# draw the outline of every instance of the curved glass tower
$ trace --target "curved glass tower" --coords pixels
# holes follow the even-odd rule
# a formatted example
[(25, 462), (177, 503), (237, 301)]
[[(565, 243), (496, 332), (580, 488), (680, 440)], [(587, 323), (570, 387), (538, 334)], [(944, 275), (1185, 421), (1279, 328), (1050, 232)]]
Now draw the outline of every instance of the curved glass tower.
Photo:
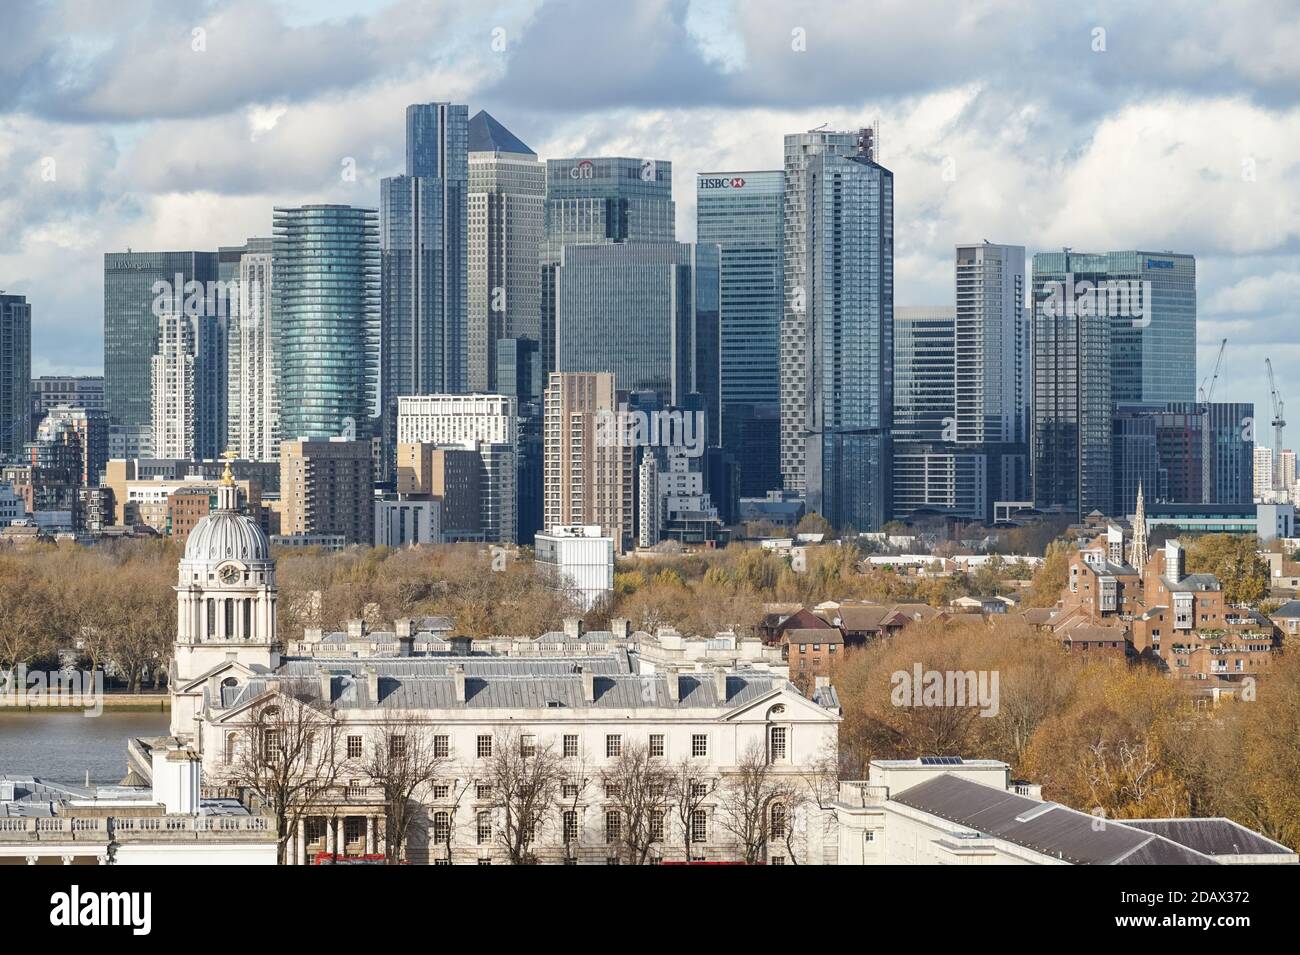
[(378, 227), (376, 210), (340, 205), (311, 205), (274, 209), (274, 252), (278, 331), (281, 359), (281, 430), (284, 438), (341, 436), (350, 430), (359, 438), (368, 437), (375, 401), (377, 360)]

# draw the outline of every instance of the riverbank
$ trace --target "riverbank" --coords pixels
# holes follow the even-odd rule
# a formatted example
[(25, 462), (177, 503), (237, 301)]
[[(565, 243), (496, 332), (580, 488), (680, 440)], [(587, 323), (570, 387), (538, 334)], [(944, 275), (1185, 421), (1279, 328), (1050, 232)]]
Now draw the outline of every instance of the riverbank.
[(67, 712), (88, 709), (87, 702), (107, 710), (127, 713), (132, 712), (149, 713), (170, 711), (170, 695), (166, 693), (133, 694), (129, 693), (106, 693), (96, 700), (90, 701), (80, 694), (61, 695), (57, 693), (48, 693), (31, 702), (22, 702), (20, 698), (11, 701), (5, 694), (0, 694), (0, 712), (15, 713)]

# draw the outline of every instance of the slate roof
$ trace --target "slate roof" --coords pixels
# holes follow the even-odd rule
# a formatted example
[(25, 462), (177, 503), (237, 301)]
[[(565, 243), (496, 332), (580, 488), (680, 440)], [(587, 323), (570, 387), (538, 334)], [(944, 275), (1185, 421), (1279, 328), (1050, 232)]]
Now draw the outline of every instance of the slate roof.
[[(542, 709), (546, 708), (673, 709), (729, 709), (749, 703), (787, 684), (785, 679), (766, 672), (731, 671), (727, 677), (726, 700), (718, 699), (712, 673), (681, 673), (679, 679), (680, 700), (670, 701), (665, 674), (645, 675), (626, 673), (598, 674), (593, 678), (595, 702), (586, 703), (581, 673), (465, 675), (466, 703), (456, 702), (454, 676), (378, 675), (379, 706), (406, 709)], [(374, 706), (364, 674), (340, 670), (331, 677), (331, 703), (344, 708), (369, 708)], [(250, 701), (275, 685), (277, 678), (258, 678), (237, 687), (222, 687), (222, 704), (225, 709)]]
[(1210, 856), (1243, 855), (1295, 855), (1287, 847), (1226, 818), (1176, 818), (1165, 819), (1126, 820), (1124, 824), (1156, 834)]
[(516, 153), (537, 156), (532, 150), (485, 110), (481, 110), (469, 120), (468, 137), (468, 152), (481, 152)]
[(1270, 615), (1275, 618), (1300, 618), (1300, 600), (1289, 600)]
[(976, 831), (1076, 865), (1156, 864), (1216, 864), (1211, 858), (1161, 836), (1111, 820), (1097, 828), (1098, 817), (1052, 803), (1025, 797), (946, 772), (891, 796), (891, 800)]
[(839, 630), (834, 628), (827, 629), (793, 629), (785, 631), (783, 637), (788, 643), (798, 645), (805, 644), (843, 644), (843, 636)]

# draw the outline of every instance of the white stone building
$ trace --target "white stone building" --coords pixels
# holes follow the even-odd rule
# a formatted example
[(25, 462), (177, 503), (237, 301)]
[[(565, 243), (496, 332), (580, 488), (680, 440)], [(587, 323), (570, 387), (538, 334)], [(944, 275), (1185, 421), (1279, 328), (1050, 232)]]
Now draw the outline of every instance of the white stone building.
[[(502, 813), (492, 791), (491, 762), (497, 746), (517, 746), (552, 753), (565, 769), (554, 807), (545, 813), (533, 845), (540, 861), (607, 862), (621, 857), (617, 803), (602, 779), (624, 752), (639, 746), (666, 767), (684, 765), (710, 792), (690, 814), (690, 851), (693, 859), (734, 860), (739, 852), (734, 834), (732, 785), (739, 768), (757, 760), (786, 793), (802, 786), (807, 771), (835, 747), (839, 717), (835, 708), (803, 697), (780, 672), (765, 666), (681, 668), (663, 663), (644, 673), (628, 650), (543, 656), (416, 650), (414, 624), (394, 634), (393, 652), (381, 656), (329, 655), (322, 636), (311, 656), (283, 657), (275, 627), (275, 568), (262, 530), (235, 510), (234, 488), (228, 483), (221, 488), (218, 508), (192, 530), (178, 574), (179, 623), (173, 674), (172, 734), (195, 749), (210, 784), (233, 783), (233, 768), (267, 707), (312, 706), (333, 743), (340, 769), (318, 814), (303, 819), (292, 837), (292, 858), (303, 863), (315, 852), (366, 854), (379, 850), (386, 819), (384, 798), (365, 771), (366, 757), (397, 721), (428, 739), (446, 762), (421, 798), (419, 821), (408, 842), (407, 857), (414, 861), (482, 863), (505, 861), (499, 837)], [(802, 854), (820, 862), (833, 825), (827, 812), (791, 797), (789, 815), (780, 815), (781, 831), (800, 834), (769, 847), (768, 855)], [(686, 828), (665, 817), (657, 857), (683, 856)]]
[(535, 535), (535, 562), (538, 573), (545, 575), (552, 586), (573, 592), (584, 609), (589, 609), (612, 592), (616, 542), (613, 537), (602, 534), (600, 525), (556, 526)]

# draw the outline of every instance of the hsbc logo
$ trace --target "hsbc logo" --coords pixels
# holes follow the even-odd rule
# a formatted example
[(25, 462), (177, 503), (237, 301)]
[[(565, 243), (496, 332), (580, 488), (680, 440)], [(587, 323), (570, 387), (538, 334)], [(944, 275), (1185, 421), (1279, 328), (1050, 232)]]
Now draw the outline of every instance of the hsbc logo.
[(697, 183), (700, 189), (738, 189), (745, 187), (745, 180), (740, 177), (729, 178), (721, 177), (713, 177), (709, 178), (700, 178)]

